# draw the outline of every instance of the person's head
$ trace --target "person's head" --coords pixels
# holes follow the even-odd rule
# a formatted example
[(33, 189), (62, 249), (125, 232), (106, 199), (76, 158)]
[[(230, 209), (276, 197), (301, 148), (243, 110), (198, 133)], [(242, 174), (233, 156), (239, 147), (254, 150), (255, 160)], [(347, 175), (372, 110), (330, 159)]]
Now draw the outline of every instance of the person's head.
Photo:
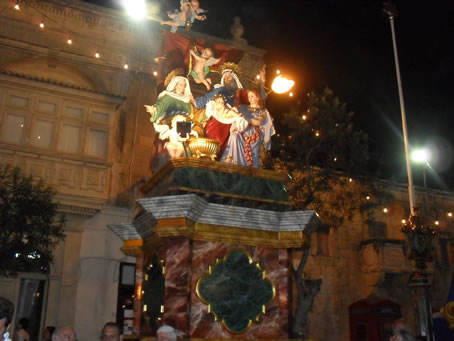
[(213, 56), (213, 52), (211, 48), (204, 48), (202, 51), (201, 56), (206, 59), (207, 59)]
[(177, 337), (175, 330), (173, 327), (166, 325), (162, 325), (157, 331), (157, 340), (160, 341), (176, 341)]
[(237, 85), (231, 73), (226, 73), (224, 77), (224, 85), (227, 89), (231, 90), (235, 90), (237, 89)]
[(58, 329), (53, 333), (52, 337), (52, 341), (77, 341), (76, 335), (74, 329), (70, 327), (63, 327)]
[(55, 327), (53, 326), (48, 326), (43, 330), (42, 339), (44, 341), (50, 341), (55, 330)]
[(219, 94), (215, 96), (214, 95), (213, 99), (215, 102), (216, 108), (224, 108), (225, 106), (225, 97), (221, 94)]
[(18, 329), (22, 329), (27, 330), (29, 325), (29, 319), (24, 317), (21, 317), (23, 318), (19, 319), (18, 324)]
[(263, 107), (263, 101), (260, 94), (257, 90), (253, 89), (249, 89), (248, 91), (247, 89), (247, 97), (250, 105), (253, 106), (257, 106), (261, 108)]
[(12, 302), (5, 298), (1, 297), (0, 298), (0, 341), (3, 341), (3, 336), (4, 334), (8, 329), (11, 323), (12, 318), (14, 313), (14, 306)]
[(198, 0), (193, 0), (191, 1), (191, 5), (193, 9), (194, 10), (195, 10), (199, 9), (200, 5)]
[(104, 326), (102, 330), (101, 335), (100, 337), (101, 341), (122, 341), (123, 339), (122, 331), (120, 327), (117, 323), (113, 322), (109, 322), (104, 325)]
[(185, 90), (186, 84), (185, 79), (184, 81), (183, 79), (178, 81), (175, 87), (175, 92), (180, 95), (183, 95)]
[(221, 84), (222, 85), (230, 92), (234, 92), (238, 89), (242, 89), (243, 87), (240, 81), (239, 80), (238, 75), (231, 69), (226, 69), (222, 71)]

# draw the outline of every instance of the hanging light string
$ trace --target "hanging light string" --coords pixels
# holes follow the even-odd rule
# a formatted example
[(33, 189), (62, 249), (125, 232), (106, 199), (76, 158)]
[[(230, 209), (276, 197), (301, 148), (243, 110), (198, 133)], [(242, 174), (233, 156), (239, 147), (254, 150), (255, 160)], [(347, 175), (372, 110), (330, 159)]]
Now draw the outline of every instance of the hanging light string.
[[(78, 41), (82, 41), (87, 42), (91, 45), (98, 47), (93, 49), (94, 53), (90, 57), (97, 59), (101, 59), (103, 51), (107, 53), (116, 54), (120, 55), (124, 62), (120, 67), (125, 70), (131, 69), (131, 61), (137, 65), (142, 65), (146, 62), (125, 55), (119, 50), (94, 41), (89, 38), (80, 35), (74, 31), (67, 28), (65, 24), (62, 24), (50, 17), (40, 10), (36, 8), (32, 7), (27, 7), (37, 12), (42, 19), (40, 22), (39, 26), (42, 31), (46, 28), (49, 28), (49, 23), (56, 25), (60, 29), (67, 35), (66, 39), (66, 43), (69, 45), (77, 44)], [(11, 7), (11, 3), (0, 9), (0, 13), (4, 11), (6, 8)], [(152, 74), (156, 77), (157, 73), (155, 70)], [(20, 3), (16, 2), (13, 6), (13, 8)], [(23, 11), (25, 7), (20, 7), (20, 11)]]

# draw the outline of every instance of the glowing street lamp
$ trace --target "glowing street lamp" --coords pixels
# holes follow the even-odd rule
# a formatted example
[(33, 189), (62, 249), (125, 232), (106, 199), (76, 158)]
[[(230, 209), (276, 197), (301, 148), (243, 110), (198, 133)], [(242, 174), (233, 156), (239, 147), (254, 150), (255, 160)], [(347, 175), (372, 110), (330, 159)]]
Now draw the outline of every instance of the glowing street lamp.
[(146, 14), (146, 5), (144, 0), (122, 0), (121, 3), (122, 5), (125, 9), (127, 14), (134, 19), (141, 20), (145, 18)]
[(273, 80), (271, 87), (271, 88), (275, 93), (282, 94), (287, 92), (294, 86), (295, 82), (284, 77), (280, 74)]
[(422, 149), (417, 149), (412, 152), (411, 157), (413, 161), (422, 165), (423, 175), (424, 187), (427, 188), (426, 175), (425, 165), (426, 166), (430, 166), (429, 163), (431, 157), (430, 152), (428, 149), (424, 148)]

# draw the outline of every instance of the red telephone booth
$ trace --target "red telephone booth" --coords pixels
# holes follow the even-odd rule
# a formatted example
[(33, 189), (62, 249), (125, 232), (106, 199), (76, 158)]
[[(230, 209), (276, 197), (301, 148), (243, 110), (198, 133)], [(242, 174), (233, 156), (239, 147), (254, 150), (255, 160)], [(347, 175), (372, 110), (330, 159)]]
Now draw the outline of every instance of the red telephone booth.
[(392, 325), (395, 320), (401, 318), (400, 305), (388, 300), (369, 299), (365, 300), (361, 300), (352, 304), (349, 308), (350, 334), (350, 341), (388, 341), (390, 336), (392, 336)]

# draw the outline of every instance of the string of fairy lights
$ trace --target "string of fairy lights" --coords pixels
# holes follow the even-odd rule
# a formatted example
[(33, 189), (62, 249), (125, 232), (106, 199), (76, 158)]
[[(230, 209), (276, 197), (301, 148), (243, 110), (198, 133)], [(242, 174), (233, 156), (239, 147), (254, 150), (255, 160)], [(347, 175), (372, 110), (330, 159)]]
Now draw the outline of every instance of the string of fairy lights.
[[(94, 53), (87, 56), (97, 59), (101, 60), (102, 55), (102, 51), (114, 53), (116, 52), (121, 55), (120, 51), (110, 47), (105, 46), (86, 37), (81, 36), (75, 32), (69, 29), (64, 25), (54, 20), (50, 17), (37, 8), (33, 7), (26, 7), (33, 10), (42, 18), (38, 26), (39, 26), (40, 30), (45, 30), (50, 22), (52, 25), (57, 26), (67, 36), (63, 39), (68, 46), (72, 46), (76, 41), (85, 41), (92, 45), (97, 46), (97, 48), (92, 49)], [(16, 11), (22, 11), (24, 2), (19, 0), (17, 0), (6, 6), (0, 10), (0, 13), (7, 8), (12, 6)], [(130, 57), (121, 56), (124, 61), (121, 65), (122, 68), (126, 70), (130, 70), (130, 62), (134, 60)], [(152, 73), (153, 76), (157, 77), (159, 72), (155, 70)]]
[[(57, 26), (65, 32), (66, 36), (66, 44), (70, 46), (74, 44), (74, 37), (78, 40), (84, 40), (95, 46), (100, 46), (100, 44), (92, 41), (88, 38), (79, 36), (76, 32), (70, 30), (64, 25), (59, 23), (48, 16), (37, 8), (30, 7), (42, 17), (42, 19), (39, 24), (39, 28), (42, 30), (46, 29), (48, 22)], [(280, 84), (278, 85), (289, 89), (284, 92), (286, 92), (294, 85), (294, 81), (283, 78), (279, 69), (275, 71), (277, 76), (273, 82), (272, 88), (275, 93), (284, 93), (273, 88), (275, 82)], [(17, 11), (21, 11), (22, 9), (20, 0), (16, 0), (11, 3), (0, 9), (0, 13), (11, 6)], [(99, 48), (97, 48), (92, 56), (94, 59), (101, 59), (101, 52)], [(126, 70), (130, 70), (130, 65), (126, 56), (125, 61), (121, 67)], [(310, 109), (307, 113), (302, 115), (301, 120), (305, 121), (309, 120)], [(105, 46), (101, 47), (104, 51), (117, 52), (117, 50)], [(318, 139), (321, 135), (321, 131), (313, 129), (314, 135)], [(447, 219), (452, 219), (454, 214), (453, 212), (447, 212), (446, 215)], [(391, 212), (387, 207), (383, 208), (383, 213), (388, 214)], [(433, 223), (437, 226), (441, 225), (439, 220), (435, 220)], [(156, 77), (158, 76), (158, 72), (155, 70), (151, 73)], [(293, 92), (289, 92), (289, 98), (294, 96)], [(366, 196), (366, 200), (372, 200), (371, 196)], [(402, 224), (406, 224), (406, 219), (402, 219)], [(338, 157), (334, 157), (334, 162), (338, 161)], [(259, 80), (261, 76), (257, 74), (256, 78)], [(349, 182), (352, 183), (353, 179), (349, 177)]]

